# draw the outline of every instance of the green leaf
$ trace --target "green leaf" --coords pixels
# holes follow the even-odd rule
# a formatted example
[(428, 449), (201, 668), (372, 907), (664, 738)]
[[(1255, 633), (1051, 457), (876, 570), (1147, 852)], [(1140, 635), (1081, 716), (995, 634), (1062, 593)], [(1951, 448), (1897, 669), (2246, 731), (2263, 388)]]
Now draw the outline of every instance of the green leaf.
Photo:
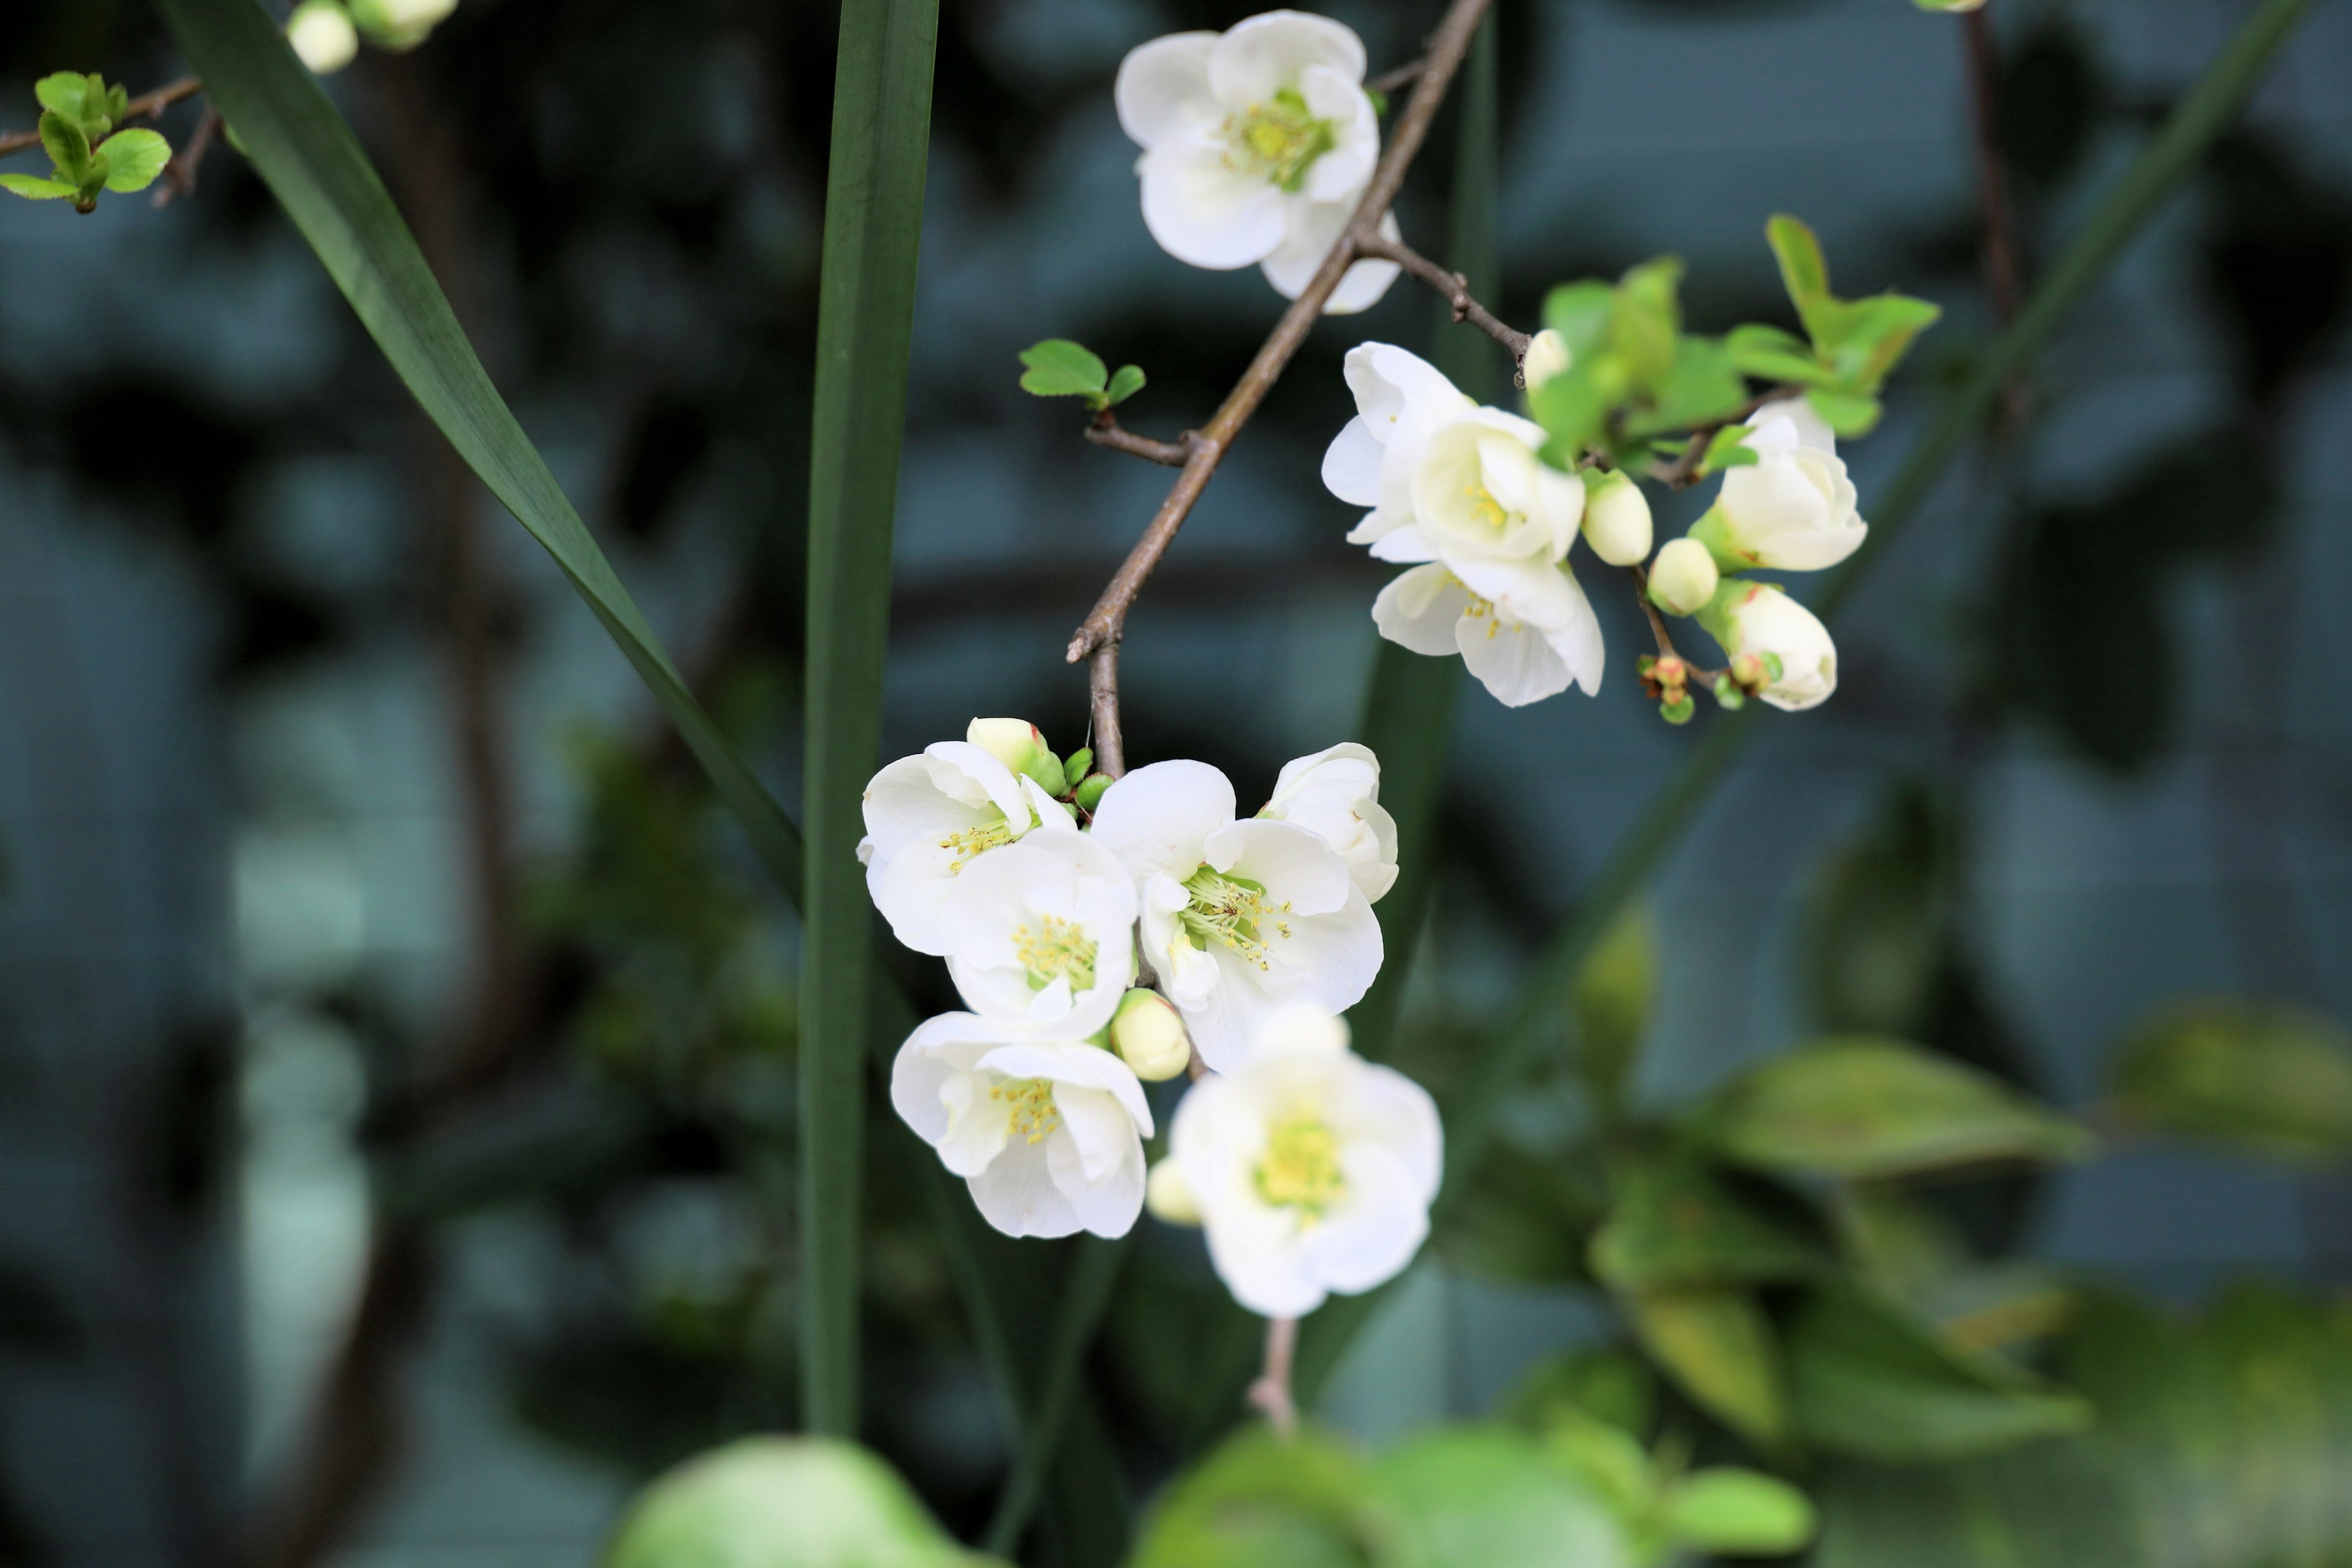
[(1818, 345), (1823, 334), (1817, 321), (1823, 306), (1831, 301), (1827, 265), (1818, 240), (1811, 229), (1794, 216), (1775, 214), (1768, 222), (1765, 237), (1778, 261), (1786, 293)]
[(1590, 1258), (1594, 1274), (1615, 1289), (1636, 1292), (1674, 1287), (1752, 1283), (1801, 1278), (1828, 1264), (1827, 1249), (1797, 1221), (1787, 1200), (1768, 1204), (1765, 1194), (1746, 1194), (1703, 1166), (1667, 1154), (1620, 1160), (1612, 1172), (1612, 1207), (1608, 1220), (1593, 1237)]
[(1830, 379), (1832, 373), (1817, 360), (1810, 345), (1782, 329), (1762, 324), (1747, 324), (1734, 328), (1724, 340), (1734, 366), (1745, 374), (1766, 380), (1811, 384)]
[(1831, 313), (1831, 336), (1820, 345), (1837, 368), (1839, 385), (1861, 393), (1875, 392), (1906, 352), (1918, 334), (1940, 319), (1940, 308), (1928, 301), (1889, 292), (1839, 305)]
[(605, 1568), (976, 1568), (980, 1561), (968, 1556), (940, 1530), (902, 1479), (871, 1453), (846, 1442), (774, 1437), (744, 1438), (688, 1461), (654, 1481), (630, 1506), (602, 1560)]
[(1083, 346), (1068, 340), (1048, 339), (1022, 351), (1018, 357), (1026, 368), (1019, 382), (1024, 390), (1039, 396), (1075, 395), (1099, 398), (1104, 393), (1108, 373), (1103, 361)]
[(1645, 910), (1630, 909), (1615, 924), (1578, 973), (1570, 1001), (1577, 1029), (1575, 1068), (1588, 1093), (1605, 1112), (1620, 1104), (1624, 1082), (1634, 1062), (1646, 1032), (1654, 985), (1654, 931)]
[(1662, 385), (1675, 367), (1681, 325), (1678, 287), (1684, 268), (1680, 259), (1665, 256), (1637, 266), (1623, 275), (1615, 294), (1610, 319), (1609, 345), (1622, 358), (1631, 382), (1636, 388), (1650, 389)]
[(1685, 336), (1676, 344), (1669, 370), (1654, 391), (1649, 407), (1638, 417), (1626, 421), (1626, 435), (1634, 438), (1707, 424), (1731, 416), (1749, 401), (1747, 386), (1720, 340)]
[(878, 761), (893, 526), (900, 460), (936, 49), (937, 0), (876, 0), (844, 9), (835, 83), (818, 319), (809, 515), (803, 829), (808, 847), (801, 998), (801, 1319), (805, 1425), (819, 1432), (847, 1434), (858, 1428), (860, 1184), (866, 1073), (859, 1047), (865, 1037), (874, 917), (856, 847), (864, 832), (863, 791)]
[(2111, 1098), (2117, 1116), (2154, 1133), (2188, 1139), (2256, 1157), (2313, 1166), (2352, 1157), (2352, 1037), (2329, 1019), (2292, 1007), (2224, 999), (2203, 999), (2169, 1005), (2142, 1022), (2125, 1040), (2112, 1069)]
[(2091, 1409), (2083, 1400), (1988, 1355), (1963, 1352), (1909, 1314), (1858, 1288), (1843, 1285), (1822, 1289), (1798, 1316), (1788, 1337), (1793, 1421), (1798, 1434), (1837, 1452), (1885, 1460), (1921, 1461), (1969, 1456), (2088, 1426)]
[(78, 123), (53, 110), (44, 112), (38, 123), (41, 141), (60, 176), (78, 185), (83, 184), (90, 166), (91, 150), (88, 137)]
[(1744, 443), (1752, 427), (1745, 425), (1734, 425), (1718, 429), (1711, 438), (1697, 469), (1702, 478), (1729, 467), (1752, 466), (1759, 460), (1759, 453)]
[(1543, 311), (1545, 326), (1560, 333), (1571, 355), (1571, 363), (1586, 359), (1607, 346), (1616, 300), (1616, 289), (1603, 281), (1591, 279), (1554, 287), (1546, 297)]
[(1409, 1441), (1375, 1460), (1367, 1481), (1392, 1531), (1381, 1568), (1555, 1568), (1569, 1563), (1580, 1568), (1630, 1568), (1632, 1558), (1622, 1529), (1598, 1495), (1548, 1457), (1535, 1441), (1510, 1428), (1472, 1426), (1440, 1430)]
[(1723, 1089), (1697, 1119), (1699, 1135), (1727, 1159), (1765, 1170), (1851, 1177), (1885, 1177), (1992, 1162), (2073, 1160), (2088, 1152), (2091, 1140), (2076, 1124), (2026, 1100), (1989, 1076), (1899, 1040), (1869, 1037), (1833, 1037), (1751, 1068)]
[(1745, 1469), (1720, 1468), (1696, 1471), (1670, 1491), (1664, 1504), (1664, 1522), (1670, 1538), (1696, 1551), (1736, 1555), (1780, 1555), (1799, 1551), (1811, 1540), (1818, 1525), (1813, 1505), (1801, 1491), (1772, 1477)]
[(1874, 396), (1832, 393), (1815, 387), (1805, 394), (1807, 401), (1839, 437), (1850, 438), (1864, 436), (1876, 426), (1883, 411), (1880, 402)]
[(35, 85), (35, 95), (43, 108), (78, 124), (87, 117), (85, 110), (88, 78), (79, 72), (59, 72), (39, 79)]
[(1752, 1441), (1767, 1447), (1778, 1446), (1788, 1427), (1787, 1394), (1780, 1352), (1760, 1308), (1747, 1291), (1726, 1287), (1699, 1287), (1644, 1293), (1629, 1301), (1630, 1315), (1641, 1341), (1669, 1376), (1697, 1404)]
[(1124, 402), (1144, 388), (1147, 379), (1145, 374), (1139, 366), (1129, 364), (1120, 367), (1109, 379), (1107, 395), (1107, 405), (1116, 405)]
[(1145, 1524), (1128, 1568), (1362, 1568), (1373, 1561), (1380, 1526), (1367, 1506), (1363, 1461), (1350, 1447), (1310, 1428), (1286, 1443), (1263, 1426), (1245, 1429), (1171, 1485)]
[(167, 140), (155, 132), (141, 129), (120, 131), (101, 143), (99, 150), (110, 162), (105, 188), (120, 193), (131, 193), (146, 189), (162, 174), (173, 153)]
[(47, 200), (75, 197), (78, 194), (77, 187), (56, 180), (15, 174), (0, 174), (0, 187), (28, 200)]
[(1648, 1430), (1655, 1398), (1654, 1376), (1643, 1361), (1623, 1350), (1581, 1351), (1561, 1352), (1540, 1362), (1521, 1378), (1502, 1405), (1505, 1417), (1540, 1433), (1570, 1415), (1612, 1426), (1637, 1437)]

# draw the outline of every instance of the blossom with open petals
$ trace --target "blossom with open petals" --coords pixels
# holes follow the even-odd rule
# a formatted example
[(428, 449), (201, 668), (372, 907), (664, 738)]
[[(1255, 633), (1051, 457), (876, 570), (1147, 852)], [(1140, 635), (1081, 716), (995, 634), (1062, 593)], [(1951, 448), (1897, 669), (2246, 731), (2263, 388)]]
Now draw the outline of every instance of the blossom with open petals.
[(955, 943), (947, 956), (951, 978), (969, 1006), (997, 1024), (1057, 1038), (1083, 1039), (1108, 1024), (1135, 975), (1136, 898), (1132, 882), (1108, 849), (1082, 833), (1036, 833), (982, 856), (958, 873), (961, 887), (946, 915)]
[(951, 916), (964, 871), (976, 858), (1039, 829), (1076, 832), (1071, 817), (1034, 780), (1017, 776), (986, 749), (969, 742), (943, 742), (885, 766), (866, 785), (863, 807), (867, 832), (858, 847), (872, 899), (901, 942), (917, 952), (944, 956), (953, 952), (956, 940)]
[(1112, 852), (1137, 884), (1144, 958), (1183, 1017), (1196, 1047), (1211, 1068), (1228, 1070), (1244, 1060), (1256, 1023), (1286, 1001), (1306, 1000), (1336, 1014), (1360, 1000), (1380, 970), (1383, 945), (1376, 917), (1340, 855), (1315, 833), (1289, 822), (1261, 818), (1236, 820), (1234, 786), (1219, 770), (1194, 761), (1171, 761), (1133, 770), (1109, 787), (1096, 809), (1090, 837)]
[[(1366, 61), (1362, 42), (1350, 28), (1327, 18), (1284, 9), (1248, 18), (1223, 33), (1191, 32), (1159, 37), (1129, 52), (1118, 73), (1114, 96), (1122, 130), (1145, 150), (1138, 162), (1144, 220), (1157, 242), (1178, 259), (1206, 268), (1231, 269), (1256, 263), (1277, 290), (1294, 300), (1304, 291), (1362, 197), (1379, 156), (1377, 112), (1362, 85)], [(1364, 260), (1351, 267), (1325, 309), (1335, 313), (1364, 310), (1379, 300), (1400, 273), (1394, 263)], [(1381, 231), (1396, 237), (1393, 216), (1384, 216)]]
[(1084, 1229), (1107, 1237), (1126, 1234), (1140, 1213), (1147, 1181), (1141, 1140), (1154, 1131), (1150, 1112), (1137, 1078), (1115, 1054), (1080, 1040), (1034, 1039), (970, 1014), (948, 1014), (925, 1021), (901, 1047), (892, 1074), (891, 1100), (901, 1120), (937, 1149), (945, 1168), (964, 1178), (979, 1209), (992, 1226), (1009, 1236), (1055, 1237)]
[(1579, 685), (1589, 694), (1597, 690), (1606, 657), (1598, 620), (1567, 563), (1587, 501), (1583, 482), (1542, 462), (1537, 454), (1546, 438), (1541, 427), (1502, 410), (1477, 406), (1425, 361), (1392, 345), (1368, 342), (1349, 353), (1345, 371), (1360, 411), (1327, 450), (1321, 477), (1339, 499), (1371, 508), (1348, 537), (1380, 559), (1417, 565), (1384, 588), (1372, 610), (1381, 635), (1423, 655), (1460, 654), (1497, 700), (1516, 707)]
[(1750, 418), (1751, 431), (1740, 444), (1759, 453), (1758, 462), (1726, 468), (1717, 501), (1690, 533), (1708, 547), (1726, 572), (1757, 568), (1811, 572), (1834, 565), (1859, 549), (1868, 531), (1856, 509), (1857, 494), (1827, 423), (1801, 397), (1769, 403)]
[(1779, 673), (1769, 677), (1759, 694), (1767, 704), (1793, 712), (1817, 706), (1833, 693), (1837, 679), (1836, 651), (1829, 633), (1816, 616), (1775, 586), (1727, 577), (1712, 600), (1697, 616), (1700, 623), (1732, 658), (1752, 656), (1777, 663)]
[(1330, 1293), (1361, 1293), (1392, 1278), (1410, 1263), (1428, 1233), (1428, 1215), (1442, 1173), (1442, 1131), (1430, 1095), (1400, 1072), (1364, 1061), (1348, 1048), (1346, 1025), (1309, 1005), (1284, 1008), (1264, 1018), (1246, 1065), (1195, 1084), (1175, 1112), (1169, 1159), (1151, 1175), (1154, 1211), (1167, 1216), (1198, 1214), (1214, 1268), (1240, 1304), (1267, 1317), (1296, 1318), (1312, 1310)]
[(1370, 748), (1355, 742), (1344, 742), (1284, 764), (1270, 799), (1258, 816), (1290, 822), (1314, 832), (1342, 857), (1351, 879), (1370, 901), (1376, 903), (1393, 885), (1398, 875), (1396, 826), (1391, 815), (1378, 804), (1381, 771), (1379, 760)]

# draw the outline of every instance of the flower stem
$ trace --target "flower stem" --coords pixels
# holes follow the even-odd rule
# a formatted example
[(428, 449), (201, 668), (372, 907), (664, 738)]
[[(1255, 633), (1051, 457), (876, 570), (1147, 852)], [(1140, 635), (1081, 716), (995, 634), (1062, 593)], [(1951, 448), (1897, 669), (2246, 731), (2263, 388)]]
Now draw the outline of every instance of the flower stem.
[(1264, 1413), (1276, 1434), (1286, 1441), (1296, 1435), (1298, 1415), (1291, 1385), (1299, 1323), (1295, 1318), (1275, 1318), (1267, 1320), (1261, 1374), (1247, 1392), (1250, 1404)]

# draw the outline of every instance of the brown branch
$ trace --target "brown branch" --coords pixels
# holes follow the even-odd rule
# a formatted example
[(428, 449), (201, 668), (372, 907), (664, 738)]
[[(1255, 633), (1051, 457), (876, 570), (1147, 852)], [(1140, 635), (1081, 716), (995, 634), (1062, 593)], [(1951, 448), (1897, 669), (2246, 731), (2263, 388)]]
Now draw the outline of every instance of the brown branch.
[(1066, 661), (1096, 660), (1092, 679), (1095, 747), (1101, 770), (1116, 776), (1124, 763), (1117, 695), (1116, 650), (1134, 600), (1188, 516), (1231, 444), (1258, 408), (1323, 311), (1324, 307), (1393, 203), (1467, 50), (1490, 0), (1454, 0), (1429, 45), (1416, 85), (1358, 206), (1310, 282), (1283, 315), (1234, 388), (1206, 426), (1191, 435), (1191, 446), (1174, 486), (1068, 646)]
[[(1661, 661), (1675, 660), (1685, 668), (1685, 680), (1675, 684), (1685, 685), (1694, 680), (1705, 688), (1712, 689), (1717, 681), (1728, 674), (1728, 668), (1708, 668), (1698, 666), (1678, 652), (1664, 618), (1648, 594), (1648, 574), (1643, 566), (1636, 563), (1628, 568), (1634, 583), (1636, 598), (1652, 630)], [(1645, 678), (1645, 685), (1656, 684)]]
[(1415, 83), (1428, 68), (1426, 58), (1418, 58), (1368, 80), (1364, 85), (1368, 91), (1387, 95)]
[[(196, 77), (188, 77), (130, 100), (120, 123), (126, 124), (134, 120), (153, 118), (170, 107), (201, 90), (202, 83)], [(5, 156), (40, 144), (40, 132), (37, 129), (29, 132), (0, 133), (0, 156)]]
[(207, 105), (186, 145), (170, 160), (151, 203), (158, 210), (194, 194), (203, 162), (224, 122), (216, 108)]
[(1297, 1424), (1297, 1411), (1292, 1389), (1292, 1375), (1298, 1326), (1296, 1318), (1276, 1318), (1267, 1320), (1262, 1373), (1247, 1392), (1248, 1402), (1265, 1414), (1276, 1433), (1286, 1440), (1295, 1436)]
[[(1999, 100), (1999, 44), (1986, 6), (1961, 15), (1968, 56), (1970, 100), (1983, 229), (1981, 265), (1989, 300), (1998, 327), (2007, 329), (2018, 314), (2021, 299), (2019, 247), (2011, 186), (2000, 135)], [(2021, 424), (2027, 411), (2029, 383), (2020, 374), (2002, 389), (2001, 421), (2012, 428)]]
[(1455, 321), (1466, 323), (1483, 331), (1513, 355), (1517, 383), (1524, 387), (1524, 362), (1532, 335), (1514, 330), (1470, 295), (1466, 276), (1449, 271), (1402, 242), (1375, 232), (1359, 243), (1360, 256), (1388, 260), (1400, 266), (1405, 272), (1432, 288), (1449, 302)]
[(1192, 451), (1193, 432), (1185, 432), (1177, 441), (1160, 441), (1129, 431), (1119, 425), (1113, 411), (1107, 408), (1097, 413), (1085, 433), (1088, 442), (1168, 467), (1183, 468)]
[(1649, 478), (1675, 489), (1685, 489), (1705, 477), (1698, 471), (1716, 436), (1722, 430), (1744, 423), (1759, 410), (1775, 401), (1801, 395), (1802, 387), (1783, 384), (1754, 396), (1732, 413), (1717, 420), (1693, 428), (1684, 451), (1670, 464), (1651, 463), (1647, 471)]

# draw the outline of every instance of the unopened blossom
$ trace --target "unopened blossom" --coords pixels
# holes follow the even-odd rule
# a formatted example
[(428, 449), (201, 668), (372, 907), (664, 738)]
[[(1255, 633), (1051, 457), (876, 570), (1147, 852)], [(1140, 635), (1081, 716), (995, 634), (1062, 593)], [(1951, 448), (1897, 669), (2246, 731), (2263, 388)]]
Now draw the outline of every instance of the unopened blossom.
[(1526, 389), (1532, 394), (1545, 383), (1570, 368), (1573, 357), (1563, 334), (1556, 329), (1546, 328), (1533, 335), (1521, 359), (1520, 374)]
[(975, 718), (968, 726), (966, 741), (992, 753), (1017, 776), (1033, 777), (1051, 795), (1062, 791), (1065, 782), (1060, 760), (1055, 757), (1037, 727), (1026, 721), (1009, 718)]
[(1307, 1001), (1336, 1014), (1360, 1000), (1381, 968), (1382, 943), (1377, 919), (1341, 857), (1317, 834), (1292, 823), (1263, 818), (1236, 820), (1234, 787), (1219, 770), (1198, 762), (1174, 761), (1134, 770), (1109, 787), (1096, 810), (1090, 836), (1116, 856), (1138, 887), (1142, 952), (1207, 1064), (1221, 1072), (1241, 1065), (1258, 1021), (1287, 1001)]
[(1147, 1182), (1141, 1139), (1152, 1135), (1153, 1121), (1138, 1079), (1115, 1054), (1081, 1040), (1030, 1039), (971, 1014), (947, 1014), (924, 1022), (904, 1043), (894, 1064), (890, 1100), (902, 1121), (936, 1149), (945, 1168), (964, 1178), (980, 1211), (993, 1227), (1012, 1237), (1055, 1237), (1084, 1229), (1107, 1237), (1126, 1234), (1139, 1215)]
[(358, 53), (359, 40), (352, 20), (337, 0), (306, 0), (292, 12), (286, 26), (287, 39), (299, 61), (314, 74), (331, 75), (348, 66)]
[[(1156, 38), (1128, 54), (1117, 77), (1115, 98), (1122, 130), (1145, 150), (1137, 163), (1146, 225), (1163, 249), (1188, 264), (1221, 271), (1255, 264), (1286, 298), (1301, 295), (1352, 215), (1378, 162), (1380, 138), (1377, 113), (1362, 85), (1367, 57), (1354, 31), (1328, 18), (1284, 9), (1248, 18), (1223, 33), (1189, 32)], [(1399, 274), (1395, 263), (1364, 260), (1350, 268), (1325, 309), (1335, 313), (1361, 310), (1379, 300)], [(1381, 230), (1393, 239), (1399, 231), (1390, 215)]]
[(1861, 546), (1868, 529), (1856, 510), (1857, 492), (1835, 450), (1834, 434), (1801, 397), (1768, 404), (1752, 417), (1750, 434), (1740, 443), (1759, 454), (1756, 463), (1726, 468), (1717, 501), (1691, 532), (1714, 553), (1722, 569), (1819, 570), (1839, 563)]
[(990, 752), (969, 742), (943, 742), (887, 765), (867, 784), (862, 805), (867, 832), (858, 847), (871, 897), (902, 943), (917, 952), (944, 956), (953, 952), (956, 940), (951, 916), (964, 870), (982, 856), (1039, 829), (1076, 832), (1070, 816), (1033, 779), (1018, 777)]
[(1588, 471), (1585, 480), (1587, 492), (1581, 531), (1586, 542), (1604, 563), (1622, 567), (1637, 563), (1648, 556), (1653, 540), (1652, 510), (1639, 485), (1622, 470)]
[(1478, 407), (1426, 362), (1394, 345), (1367, 343), (1348, 354), (1345, 371), (1360, 411), (1327, 450), (1321, 476), (1338, 498), (1371, 509), (1348, 537), (1382, 560), (1421, 564), (1390, 584), (1373, 605), (1376, 624), (1388, 639), (1433, 657), (1458, 653), (1498, 700), (1514, 707), (1558, 693), (1572, 683), (1596, 691), (1606, 658), (1599, 623), (1566, 562), (1583, 515), (1586, 490), (1580, 479), (1545, 465), (1537, 454), (1546, 438), (1541, 427), (1502, 410)]
[(1279, 774), (1271, 798), (1258, 816), (1289, 822), (1314, 832), (1340, 855), (1353, 881), (1370, 901), (1377, 903), (1396, 881), (1398, 845), (1394, 820), (1378, 803), (1381, 764), (1370, 747), (1345, 742), (1319, 752), (1286, 763)]
[(353, 19), (378, 45), (394, 49), (412, 48), (424, 42), (433, 30), (454, 12), (458, 0), (350, 0)]
[(969, 1006), (995, 1024), (1048, 1037), (1083, 1039), (1108, 1025), (1135, 975), (1134, 930), (1137, 910), (1133, 883), (1109, 850), (1082, 833), (1037, 832), (979, 858), (958, 874), (961, 886), (946, 914), (954, 944), (947, 955), (950, 976)]
[(1319, 1306), (1328, 1294), (1367, 1291), (1408, 1266), (1428, 1233), (1428, 1213), (1443, 1172), (1439, 1116), (1428, 1094), (1402, 1073), (1367, 1062), (1349, 1050), (1345, 1024), (1308, 1005), (1283, 1008), (1263, 1018), (1246, 1063), (1234, 1072), (1205, 1078), (1188, 1093), (1173, 1119), (1168, 1175), (1152, 1174), (1155, 1213), (1198, 1214), (1217, 1273), (1242, 1306), (1267, 1317), (1297, 1318)]
[(1140, 1079), (1161, 1082), (1188, 1069), (1193, 1050), (1180, 1013), (1154, 990), (1131, 989), (1119, 1004), (1109, 1028), (1110, 1045)]
[(1660, 549), (1648, 574), (1648, 592), (1654, 603), (1672, 615), (1695, 616), (1713, 599), (1720, 582), (1721, 574), (1712, 555), (1701, 542), (1686, 537), (1672, 541)]
[(1826, 628), (1813, 614), (1775, 586), (1727, 577), (1697, 619), (1732, 658), (1753, 656), (1769, 667), (1777, 662), (1779, 674), (1769, 676), (1759, 695), (1771, 706), (1792, 711), (1816, 707), (1834, 692), (1837, 677), (1835, 647)]

